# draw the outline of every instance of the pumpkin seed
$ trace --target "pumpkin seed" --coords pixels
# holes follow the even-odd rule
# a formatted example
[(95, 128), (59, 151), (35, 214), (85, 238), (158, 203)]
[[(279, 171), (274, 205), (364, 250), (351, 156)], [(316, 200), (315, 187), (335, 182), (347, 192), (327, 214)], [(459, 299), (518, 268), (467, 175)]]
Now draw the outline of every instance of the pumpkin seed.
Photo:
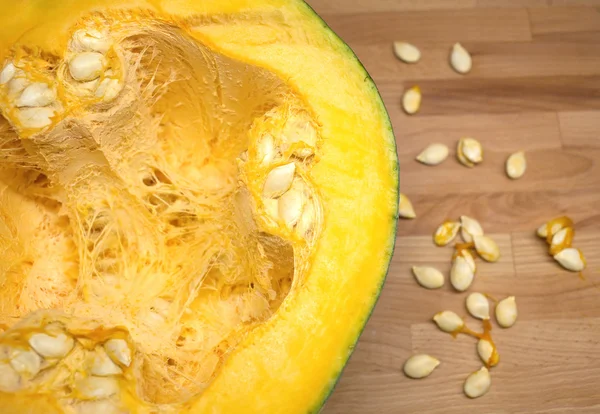
[(473, 236), (479, 236), (484, 234), (481, 224), (477, 220), (472, 218), (468, 216), (460, 216), (461, 224), (461, 235), (464, 241), (468, 243), (473, 242)]
[(398, 58), (406, 63), (415, 63), (419, 61), (421, 56), (420, 50), (415, 46), (409, 43), (398, 41), (393, 44), (394, 48), (394, 52), (397, 58)]
[(420, 379), (429, 376), (440, 363), (438, 359), (426, 354), (418, 354), (410, 357), (405, 363), (403, 367), (404, 373), (409, 377), (415, 379)]
[(132, 360), (132, 356), (131, 351), (127, 342), (123, 339), (110, 339), (103, 344), (104, 348), (111, 359), (115, 362), (128, 367), (130, 366)]
[(416, 214), (413, 207), (411, 202), (407, 196), (402, 193), (400, 193), (399, 200), (399, 217), (404, 218), (411, 219), (416, 218)]
[(466, 261), (471, 269), (475, 273), (477, 268), (476, 265), (474, 258), (470, 251), (471, 250), (463, 249), (456, 254), (456, 257), (463, 257)]
[(429, 165), (437, 165), (443, 162), (448, 156), (449, 150), (447, 146), (443, 144), (439, 143), (434, 143), (426, 147), (416, 158), (416, 160), (424, 164)]
[(454, 289), (458, 291), (464, 291), (468, 289), (472, 283), (474, 278), (474, 271), (472, 265), (462, 256), (457, 256), (453, 261), (450, 273), (450, 281)]
[(87, 29), (85, 30), (81, 29), (74, 32), (71, 43), (71, 48), (81, 51), (91, 51), (103, 53), (107, 52), (110, 48), (111, 44), (100, 31), (93, 29)]
[(299, 189), (293, 187), (279, 198), (278, 209), (278, 214), (284, 221), (288, 227), (292, 228), (299, 220), (302, 214), (305, 202), (305, 197), (303, 192)]
[(55, 112), (52, 108), (46, 107), (34, 107), (32, 108), (26, 108), (20, 109), (17, 113), (17, 118), (22, 125), (26, 128), (42, 128), (47, 126), (52, 123), (52, 118), (55, 114)]
[(296, 227), (296, 232), (302, 237), (306, 237), (313, 228), (316, 215), (316, 210), (313, 200), (307, 202), (302, 213), (302, 215)]
[(90, 376), (77, 382), (77, 391), (84, 397), (90, 399), (100, 399), (107, 398), (118, 393), (119, 389), (118, 382), (113, 378)]
[(581, 251), (577, 248), (571, 248), (566, 248), (562, 250), (554, 256), (554, 259), (563, 267), (568, 270), (576, 272), (584, 270), (586, 266), (586, 261)]
[(314, 155), (315, 148), (317, 143), (317, 130), (310, 120), (307, 115), (289, 118), (286, 123), (282, 135), (283, 140), (287, 143), (292, 145), (295, 144), (294, 154), (300, 158), (306, 158)]
[(257, 157), (261, 164), (270, 164), (274, 158), (276, 152), (274, 142), (272, 135), (268, 134), (264, 134), (260, 139), (257, 144)]
[(444, 284), (444, 277), (442, 273), (438, 270), (432, 267), (413, 266), (412, 269), (414, 275), (418, 283), (422, 286), (429, 289), (436, 289), (442, 287)]
[(465, 394), (470, 398), (477, 398), (482, 396), (487, 393), (491, 385), (491, 377), (489, 371), (486, 367), (482, 367), (480, 370), (476, 371), (469, 375), (465, 381), (463, 389)]
[(8, 86), (8, 96), (13, 97), (22, 92), (30, 83), (30, 82), (27, 78), (23, 77), (23, 73), (19, 71), (19, 72), (13, 79), (9, 81)]
[(499, 259), (500, 255), (498, 246), (494, 240), (487, 236), (483, 235), (474, 235), (473, 240), (476, 250), (480, 257), (489, 262), (495, 262)]
[(117, 375), (122, 373), (121, 368), (109, 357), (104, 348), (100, 347), (97, 347), (94, 352), (91, 370), (90, 371), (93, 375), (100, 376), (104, 376)]
[(526, 170), (527, 165), (524, 151), (520, 151), (510, 155), (506, 162), (506, 172), (509, 177), (513, 179), (517, 179), (522, 177)]
[(268, 216), (275, 220), (279, 219), (279, 201), (278, 199), (274, 199), (266, 198), (267, 199), (262, 199), (265, 211)]
[(486, 296), (480, 293), (472, 293), (467, 296), (466, 302), (466, 307), (470, 314), (474, 317), (483, 320), (488, 320), (490, 317), (489, 304), (488, 300)]
[(436, 230), (434, 234), (434, 243), (439, 246), (444, 246), (448, 244), (453, 241), (456, 237), (461, 227), (460, 223), (456, 221), (446, 221), (439, 226)]
[(108, 399), (104, 399), (102, 400), (96, 400), (78, 401), (75, 406), (75, 410), (74, 414), (123, 414), (124, 412), (117, 404), (115, 401)]
[(571, 247), (574, 236), (574, 229), (571, 227), (564, 227), (553, 235), (549, 250), (550, 255), (554, 256), (564, 249)]
[(13, 63), (9, 61), (4, 67), (0, 73), (0, 85), (3, 85), (7, 83), (14, 77), (16, 73), (16, 69)]
[(514, 296), (510, 296), (500, 301), (496, 306), (495, 313), (497, 322), (501, 327), (505, 328), (509, 328), (515, 324), (517, 317), (517, 307), (516, 300)]
[(28, 377), (32, 377), (36, 375), (40, 371), (41, 367), (42, 359), (37, 353), (31, 350), (21, 349), (13, 349), (10, 353), (10, 364), (14, 370), (20, 374)]
[(460, 331), (464, 326), (464, 322), (462, 318), (455, 313), (451, 311), (443, 311), (434, 315), (433, 320), (442, 331), (449, 333), (454, 333)]
[(457, 72), (461, 74), (466, 74), (471, 70), (472, 66), (472, 59), (468, 51), (459, 43), (455, 43), (451, 49), (450, 58), (450, 63), (453, 69)]
[(552, 236), (561, 229), (565, 227), (573, 227), (573, 222), (568, 216), (563, 216), (552, 220), (540, 226), (537, 230), (537, 235), (548, 240), (548, 230), (550, 230), (550, 236)]
[(460, 139), (458, 145), (457, 150), (457, 154), (461, 154), (464, 158), (463, 160), (459, 159), (462, 163), (465, 159), (469, 162), (464, 165), (471, 167), (475, 164), (480, 164), (483, 160), (483, 150), (481, 144), (477, 140), (473, 138), (466, 137)]
[(72, 77), (78, 81), (91, 81), (100, 77), (104, 71), (106, 64), (105, 58), (101, 53), (95, 52), (84, 52), (74, 55), (69, 62), (69, 70)]
[(122, 88), (120, 81), (118, 79), (106, 77), (100, 83), (96, 89), (94, 95), (99, 98), (103, 98), (104, 101), (108, 101), (114, 99), (118, 95)]
[(18, 391), (21, 386), (21, 379), (18, 373), (14, 370), (12, 366), (4, 362), (0, 362), (0, 392), (14, 392)]
[(14, 104), (18, 107), (43, 107), (49, 105), (55, 100), (56, 96), (55, 92), (45, 83), (37, 82), (26, 87)]
[(406, 113), (411, 115), (416, 113), (419, 109), (421, 104), (421, 91), (418, 86), (414, 86), (405, 91), (402, 101), (403, 108)]
[(477, 350), (478, 354), (481, 359), (487, 366), (492, 367), (497, 365), (499, 361), (499, 355), (495, 346), (490, 340), (482, 338), (483, 339), (479, 339), (477, 346)]
[(35, 333), (29, 339), (29, 343), (34, 350), (43, 357), (52, 358), (61, 358), (65, 356), (70, 352), (74, 345), (74, 341), (73, 338), (63, 333), (58, 334), (57, 336), (53, 336), (43, 333)]
[(290, 163), (273, 168), (268, 174), (264, 183), (263, 192), (264, 197), (271, 198), (276, 198), (280, 196), (290, 189), (294, 178), (295, 170), (295, 163)]

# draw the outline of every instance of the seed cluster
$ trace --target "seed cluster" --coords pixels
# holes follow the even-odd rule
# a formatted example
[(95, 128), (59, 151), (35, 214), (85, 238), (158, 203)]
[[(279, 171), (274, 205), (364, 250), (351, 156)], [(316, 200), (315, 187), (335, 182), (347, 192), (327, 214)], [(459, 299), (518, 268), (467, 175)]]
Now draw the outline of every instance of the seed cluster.
[(584, 270), (586, 266), (586, 260), (581, 251), (577, 248), (572, 247), (575, 231), (573, 222), (569, 217), (561, 216), (541, 225), (536, 232), (538, 236), (545, 239), (549, 245), (549, 254), (563, 267), (568, 270), (575, 272), (580, 272)]
[[(490, 309), (490, 298), (496, 303), (494, 315), (498, 326), (508, 329), (515, 324), (517, 317), (517, 306), (515, 296), (510, 296), (498, 301), (484, 294), (475, 292), (467, 296), (465, 305), (470, 315), (483, 321), (483, 332), (479, 333), (469, 329), (460, 315), (448, 310), (435, 314), (433, 320), (442, 331), (455, 335), (466, 334), (478, 339), (476, 351), (485, 365), (468, 376), (464, 384), (464, 393), (470, 398), (480, 397), (489, 390), (491, 383), (490, 368), (499, 364), (499, 355), (491, 336)], [(446, 220), (434, 231), (433, 240), (437, 246), (447, 246), (455, 240), (460, 231), (464, 243), (455, 243), (449, 279), (454, 290), (461, 292), (468, 290), (473, 282), (477, 271), (476, 258), (480, 258), (488, 262), (495, 262), (501, 257), (497, 243), (483, 232), (483, 228), (477, 220), (467, 216), (461, 216), (459, 220)], [(549, 246), (549, 254), (562, 266), (571, 271), (580, 272), (586, 268), (585, 258), (579, 249), (572, 247), (575, 232), (572, 220), (567, 217), (559, 217), (540, 226), (537, 231), (538, 236), (545, 239)], [(473, 168), (483, 162), (483, 147), (477, 139), (470, 137), (461, 137), (456, 144), (456, 158), (464, 167)], [(438, 359), (426, 354), (420, 354), (409, 358), (404, 367), (405, 374), (411, 378), (425, 378), (441, 363)], [(412, 266), (412, 272), (418, 284), (427, 289), (438, 289), (445, 285), (444, 274), (432, 266)], [(450, 151), (447, 145), (438, 142), (427, 145), (415, 158), (418, 162), (428, 166), (438, 166), (448, 158)], [(466, 74), (471, 71), (473, 64), (471, 55), (459, 42), (452, 46), (449, 57), (450, 66), (459, 74)], [(518, 151), (509, 155), (505, 163), (505, 174), (513, 180), (523, 177), (528, 166), (524, 151)], [(408, 115), (416, 114), (420, 109), (422, 98), (421, 89), (417, 84), (405, 91), (402, 100), (402, 107)], [(421, 59), (421, 51), (409, 42), (394, 42), (394, 54), (403, 62), (413, 64)], [(413, 219), (416, 215), (412, 204), (406, 195), (400, 194), (399, 217)]]
[[(463, 334), (477, 338), (476, 350), (484, 366), (467, 377), (463, 386), (464, 394), (470, 398), (477, 398), (485, 394), (491, 386), (491, 378), (490, 369), (499, 363), (499, 354), (491, 335), (492, 326), (491, 322), (490, 299), (496, 303), (494, 315), (498, 325), (503, 328), (509, 328), (515, 324), (517, 317), (517, 306), (515, 296), (510, 296), (498, 301), (483, 293), (473, 292), (466, 297), (465, 306), (471, 316), (482, 321), (483, 331), (478, 333), (467, 327), (463, 318), (451, 310), (446, 310), (435, 314), (432, 319), (439, 329), (454, 336)], [(455, 243), (450, 274), (450, 282), (455, 291), (462, 292), (468, 290), (473, 282), (477, 269), (476, 261), (477, 257), (489, 262), (496, 262), (500, 256), (499, 247), (491, 237), (485, 235), (483, 228), (477, 219), (462, 215), (458, 221), (448, 220), (441, 224), (433, 234), (434, 243), (438, 246), (445, 246), (452, 243), (460, 231), (463, 242)], [(434, 357), (423, 353), (409, 357), (404, 366), (404, 372), (408, 377), (416, 379), (424, 378), (431, 374), (441, 362)], [(434, 267), (422, 266), (413, 266), (412, 270), (415, 278), (422, 287), (429, 289), (441, 288), (445, 282), (443, 273)]]

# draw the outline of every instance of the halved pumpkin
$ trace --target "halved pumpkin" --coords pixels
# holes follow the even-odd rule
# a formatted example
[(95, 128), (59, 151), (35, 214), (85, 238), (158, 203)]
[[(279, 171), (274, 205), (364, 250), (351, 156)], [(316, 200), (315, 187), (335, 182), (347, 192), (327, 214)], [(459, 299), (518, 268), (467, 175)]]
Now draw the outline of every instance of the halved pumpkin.
[(131, 412), (300, 413), (318, 410), (332, 389), (379, 295), (394, 246), (398, 196), (398, 167), (394, 138), (385, 109), (371, 80), (349, 48), (338, 39), (304, 2), (287, 0), (40, 0), (5, 3), (0, 21), (0, 235), (0, 324), (0, 412)]

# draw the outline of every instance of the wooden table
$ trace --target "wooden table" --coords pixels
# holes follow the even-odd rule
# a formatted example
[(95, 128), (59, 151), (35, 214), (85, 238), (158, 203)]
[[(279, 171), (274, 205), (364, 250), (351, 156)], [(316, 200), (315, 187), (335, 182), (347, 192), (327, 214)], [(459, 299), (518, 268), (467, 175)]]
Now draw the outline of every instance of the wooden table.
[[(313, 7), (355, 51), (379, 87), (396, 132), (401, 169), (401, 188), (411, 199), (419, 217), (399, 222), (396, 250), (382, 296), (324, 413), (600, 413), (600, 104), (600, 0), (309, 0)], [(497, 327), (492, 331), (500, 352), (501, 363), (492, 370), (492, 390), (482, 398), (470, 401), (461, 393), (465, 376), (480, 367), (473, 339), (464, 336), (454, 339), (438, 330), (429, 320), (435, 312), (449, 309), (465, 315), (464, 294), (457, 294), (449, 286), (430, 292), (417, 285), (409, 271), (412, 264), (433, 265), (448, 273), (452, 249), (434, 247), (430, 235), (443, 220), (465, 214), (475, 217), (498, 242), (503, 256), (497, 264), (481, 263), (472, 289), (500, 298), (515, 294), (519, 309), (518, 323), (508, 331)], [(533, 234), (542, 222), (566, 213), (576, 221), (575, 245), (583, 250), (589, 261), (584, 280), (558, 267), (547, 253), (545, 244)], [(463, 135), (479, 138), (485, 150), (485, 162), (474, 169), (463, 168), (454, 158), (455, 142)], [(408, 380), (402, 373), (403, 362), (412, 354), (424, 352), (437, 356), (443, 363), (428, 379)], [(452, 148), (452, 157), (438, 167), (426, 167), (413, 160), (417, 153), (431, 142), (444, 142)], [(447, 64), (449, 47), (458, 40), (473, 54), (474, 68), (466, 77), (455, 74)], [(420, 63), (408, 66), (394, 59), (391, 45), (394, 40), (407, 40), (419, 46), (423, 55)], [(526, 151), (529, 165), (525, 177), (511, 182), (504, 174), (505, 157), (521, 148)], [(424, 93), (421, 112), (414, 116), (403, 115), (400, 105), (402, 90), (417, 83)], [(479, 328), (478, 322), (468, 318), (468, 325)]]

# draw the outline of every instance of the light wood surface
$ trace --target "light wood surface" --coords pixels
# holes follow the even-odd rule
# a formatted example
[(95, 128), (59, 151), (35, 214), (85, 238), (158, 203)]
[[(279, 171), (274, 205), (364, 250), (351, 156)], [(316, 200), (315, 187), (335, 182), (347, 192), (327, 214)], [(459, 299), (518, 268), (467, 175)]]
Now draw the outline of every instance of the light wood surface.
[[(355, 51), (376, 82), (390, 114), (397, 139), (401, 170), (401, 190), (410, 197), (419, 217), (399, 222), (395, 255), (378, 304), (339, 383), (324, 409), (324, 413), (600, 413), (600, 168), (600, 0), (308, 0), (311, 5)], [(511, 329), (494, 328), (492, 332), (500, 353), (501, 363), (492, 370), (491, 392), (476, 401), (465, 398), (461, 388), (466, 375), (480, 367), (473, 339), (464, 336), (454, 339), (438, 330), (430, 320), (434, 313), (448, 308), (466, 316), (464, 294), (455, 293), (449, 285), (432, 292), (419, 287), (410, 272), (411, 265), (433, 265), (448, 274), (452, 249), (434, 247), (430, 235), (443, 220), (464, 214), (474, 216), (497, 241), (503, 255), (497, 264), (481, 263), (472, 290), (483, 292), (499, 298), (515, 294), (519, 309), (518, 323)], [(575, 243), (588, 258), (585, 280), (558, 267), (547, 253), (545, 244), (533, 234), (542, 222), (566, 213), (576, 221)], [(404, 361), (411, 355), (422, 351), (438, 357), (443, 363), (428, 379), (414, 381), (401, 374)], [(455, 159), (455, 143), (462, 136), (474, 136), (484, 145), (485, 162), (474, 169), (463, 168)], [(451, 157), (439, 167), (428, 167), (413, 161), (418, 152), (431, 142), (443, 142), (451, 147)], [(447, 63), (449, 47), (458, 40), (473, 54), (473, 71), (465, 77), (454, 73)], [(394, 58), (391, 45), (394, 40), (407, 40), (419, 46), (424, 56), (419, 64), (405, 65)], [(503, 173), (507, 155), (522, 148), (528, 156), (528, 171), (521, 180), (511, 181)], [(402, 113), (400, 102), (404, 88), (417, 84), (424, 91), (421, 112), (411, 117)], [(480, 328), (479, 323), (467, 317), (469, 326)]]

